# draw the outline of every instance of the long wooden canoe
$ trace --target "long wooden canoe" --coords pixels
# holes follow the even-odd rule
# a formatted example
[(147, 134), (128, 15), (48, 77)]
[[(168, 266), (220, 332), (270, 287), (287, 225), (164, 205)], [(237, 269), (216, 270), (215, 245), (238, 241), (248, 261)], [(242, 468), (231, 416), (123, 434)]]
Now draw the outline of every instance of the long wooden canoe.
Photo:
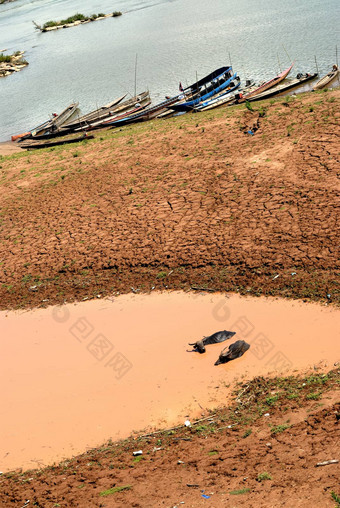
[(91, 123), (86, 129), (87, 130), (91, 130), (104, 128), (112, 125), (113, 122), (141, 112), (149, 106), (150, 106), (151, 102), (149, 99), (148, 101), (143, 103), (143, 105), (139, 105), (127, 111), (117, 115), (111, 116), (105, 119), (98, 122)]
[(52, 131), (56, 131), (73, 115), (77, 108), (79, 103), (72, 103), (59, 114), (54, 116), (52, 119), (48, 120), (31, 130), (24, 133), (18, 135), (12, 136), (12, 141), (18, 141), (26, 139), (33, 137), (37, 135), (41, 135), (47, 132)]
[(288, 91), (298, 87), (309, 81), (315, 79), (318, 75), (317, 73), (311, 74), (308, 73), (303, 75), (299, 75), (294, 79), (286, 81), (268, 90), (247, 99), (251, 102), (254, 101), (262, 100), (278, 95), (282, 94)]
[(126, 94), (119, 97), (107, 104), (100, 107), (95, 110), (80, 117), (75, 121), (65, 123), (64, 126), (66, 128), (74, 124), (93, 121), (101, 119), (104, 116), (108, 115), (110, 111), (126, 97)]
[(294, 62), (293, 64), (274, 78), (264, 83), (258, 87), (254, 90), (244, 95), (242, 93), (241, 96), (237, 102), (239, 103), (244, 102), (250, 98), (263, 92), (277, 85), (285, 79), (293, 68)]
[(56, 146), (61, 145), (79, 142), (84, 140), (85, 139), (92, 139), (95, 137), (92, 135), (87, 135), (86, 133), (79, 136), (71, 138), (63, 139), (62, 139), (55, 141), (40, 142), (31, 140), (20, 143), (20, 147), (27, 150), (47, 148)]
[[(149, 100), (149, 92), (145, 91), (123, 102), (119, 101), (114, 104), (104, 106), (95, 111), (89, 113), (80, 117), (75, 120), (64, 125), (64, 129), (75, 129), (81, 127), (87, 127), (90, 123), (106, 119), (117, 114), (121, 112), (125, 111), (134, 107), (136, 103), (141, 104)], [(121, 97), (124, 98), (125, 96)]]
[(110, 126), (111, 122), (123, 118), (141, 111), (150, 105), (151, 102), (150, 99), (144, 99), (142, 103), (138, 103), (140, 107), (135, 107), (124, 112), (116, 115), (112, 112), (112, 116), (107, 116), (103, 119), (96, 122), (88, 123), (84, 124), (84, 125), (67, 128), (67, 125), (58, 131), (44, 134), (39, 136), (35, 136), (34, 139), (39, 140), (45, 140), (72, 134), (73, 133), (86, 132), (97, 129), (102, 129)]
[(313, 88), (313, 91), (317, 90), (322, 89), (329, 85), (337, 78), (339, 78), (339, 69), (337, 65), (333, 65), (332, 69), (327, 75), (323, 77), (317, 82)]

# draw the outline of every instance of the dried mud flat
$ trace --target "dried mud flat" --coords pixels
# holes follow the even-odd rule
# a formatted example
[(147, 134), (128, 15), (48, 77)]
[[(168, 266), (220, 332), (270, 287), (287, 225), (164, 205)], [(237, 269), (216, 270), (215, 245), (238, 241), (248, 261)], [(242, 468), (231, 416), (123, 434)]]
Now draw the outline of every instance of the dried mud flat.
[[(339, 227), (339, 89), (287, 98), (256, 105), (253, 112), (242, 106), (182, 117), (98, 133), (96, 140), (70, 147), (60, 147), (36, 153), (28, 152), (1, 158), (1, 210), (0, 283), (1, 308), (24, 308), (135, 290), (200, 288), (245, 293), (284, 296), (338, 302), (340, 293), (336, 278), (339, 265), (337, 246)], [(260, 125), (253, 137), (246, 132), (254, 125)]]
[[(119, 443), (107, 443), (82, 455), (46, 469), (2, 474), (0, 478), (0, 507), (11, 507), (34, 506), (42, 508), (59, 507), (163, 507), (171, 508), (185, 506), (194, 508), (204, 506), (221, 507), (312, 507), (333, 508), (339, 505), (340, 494), (339, 483), (340, 406), (339, 395), (340, 370), (336, 369), (326, 374), (312, 372), (303, 377), (276, 378), (269, 380), (260, 377), (238, 385), (229, 407), (211, 413), (196, 423), (149, 435), (132, 437)], [(142, 450), (143, 455), (133, 456), (135, 450)]]

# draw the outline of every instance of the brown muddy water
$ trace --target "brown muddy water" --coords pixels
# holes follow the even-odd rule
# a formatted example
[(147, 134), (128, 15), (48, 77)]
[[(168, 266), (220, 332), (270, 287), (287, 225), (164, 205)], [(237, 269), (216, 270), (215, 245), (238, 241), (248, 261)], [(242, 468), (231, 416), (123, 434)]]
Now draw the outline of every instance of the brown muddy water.
[[(19, 467), (26, 469), (43, 466), (80, 453), (109, 439), (125, 438), (133, 431), (157, 426), (167, 427), (201, 415), (204, 411), (225, 403), (234, 383), (246, 378), (273, 373), (285, 374), (305, 370), (321, 364), (323, 368), (331, 368), (340, 358), (339, 323), (340, 310), (324, 306), (293, 301), (233, 296), (172, 292), (147, 295), (129, 295), (25, 312), (0, 312), (1, 342), (0, 375), (2, 398), (0, 413), (1, 429), (0, 470), (5, 471)], [(205, 354), (191, 353), (188, 344), (224, 328), (238, 333), (226, 343), (208, 346)], [(245, 339), (251, 346), (243, 357), (227, 364), (214, 366), (221, 349), (239, 339)]]

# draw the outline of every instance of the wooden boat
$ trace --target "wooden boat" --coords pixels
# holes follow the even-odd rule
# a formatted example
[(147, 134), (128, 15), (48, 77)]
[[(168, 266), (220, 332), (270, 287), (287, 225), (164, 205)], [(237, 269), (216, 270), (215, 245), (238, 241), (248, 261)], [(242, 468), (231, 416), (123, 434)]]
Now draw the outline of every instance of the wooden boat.
[(119, 120), (135, 114), (137, 114), (142, 111), (151, 104), (151, 103), (150, 99), (142, 105), (138, 104), (134, 108), (122, 113), (105, 119), (98, 122), (91, 123), (86, 129), (87, 131), (90, 130), (99, 129), (107, 127), (112, 125), (112, 123)]
[(237, 101), (237, 103), (246, 102), (244, 101), (249, 100), (249, 98), (259, 94), (277, 85), (285, 79), (288, 75), (293, 67), (294, 63), (293, 64), (274, 78), (264, 83), (250, 92), (249, 91), (246, 95), (241, 94)]
[(319, 75), (316, 73), (312, 74), (306, 73), (308, 74), (298, 74), (296, 78), (288, 81), (288, 80), (268, 90), (249, 98), (249, 102), (254, 101), (262, 100), (281, 94), (298, 87), (309, 81), (314, 79)]
[(151, 103), (150, 99), (145, 98), (142, 103), (138, 103), (139, 107), (135, 107), (126, 111), (126, 112), (119, 115), (112, 116), (106, 117), (99, 121), (85, 124), (80, 126), (67, 128), (66, 126), (56, 132), (48, 133), (39, 136), (35, 136), (34, 139), (41, 140), (45, 140), (63, 136), (68, 135), (73, 133), (86, 132), (97, 129), (102, 129), (110, 126), (109, 124), (113, 121), (136, 113), (146, 108)]
[(190, 100), (180, 104), (174, 104), (169, 108), (177, 112), (183, 112), (192, 111), (196, 105), (200, 104), (223, 91), (225, 91), (228, 86), (229, 88), (233, 82), (235, 88), (234, 80), (237, 80), (237, 73), (233, 73), (232, 67), (228, 67), (226, 71), (212, 80), (210, 84), (204, 88), (198, 96)]
[(240, 87), (241, 82), (239, 76), (236, 76), (236, 79), (230, 83), (227, 89), (222, 91), (222, 93), (215, 95), (211, 98), (200, 102), (191, 109), (196, 112), (201, 111), (208, 108), (212, 109), (212, 108), (225, 103), (231, 100), (233, 100), (234, 96), (232, 93)]
[(31, 130), (21, 134), (15, 135), (11, 137), (12, 141), (18, 141), (26, 139), (33, 137), (37, 135), (41, 135), (47, 132), (52, 131), (56, 131), (73, 115), (77, 108), (79, 103), (73, 103), (63, 110), (59, 115), (55, 114), (52, 119), (48, 120)]
[(104, 117), (109, 115), (111, 110), (125, 98), (126, 94), (97, 109), (80, 117), (75, 121), (64, 123), (64, 127), (68, 128), (69, 127), (77, 124), (99, 120)]
[(339, 69), (337, 65), (333, 65), (333, 67), (331, 71), (325, 76), (320, 79), (315, 85), (312, 90), (314, 90), (313, 91), (322, 89), (328, 86), (329, 85), (337, 78), (339, 79)]
[(33, 131), (27, 131), (27, 132), (16, 135), (12, 135), (11, 138), (12, 141), (17, 141), (31, 136), (32, 132), (37, 130), (45, 128), (46, 126), (50, 124), (51, 120), (48, 120), (33, 129), (31, 130)]
[(92, 135), (88, 135), (85, 133), (83, 135), (71, 138), (63, 139), (57, 140), (59, 141), (37, 142), (32, 140), (20, 143), (20, 147), (24, 149), (30, 150), (35, 149), (47, 148), (65, 144), (76, 143), (84, 140), (85, 139), (92, 139), (95, 137)]
[(173, 97), (171, 97), (152, 107), (148, 108), (142, 112), (110, 123), (113, 127), (117, 127), (132, 123), (140, 122), (150, 120), (157, 117), (163, 112), (167, 111), (168, 107), (174, 104), (184, 98), (193, 98), (200, 94), (203, 88), (208, 86), (211, 82), (226, 72), (230, 67), (221, 67), (189, 86), (183, 89), (181, 88), (181, 93)]
[(60, 113), (59, 115), (55, 115), (53, 119), (51, 120), (50, 125), (47, 126), (42, 129), (36, 130), (31, 131), (32, 136), (38, 135), (48, 131), (56, 131), (61, 128), (74, 113), (76, 110), (79, 104), (78, 102), (71, 104)]
[(139, 94), (110, 108), (103, 112), (103, 114), (99, 117), (95, 115), (95, 112), (92, 112), (79, 118), (75, 121), (64, 125), (64, 128), (69, 129), (76, 129), (82, 127), (87, 127), (90, 123), (106, 119), (119, 113), (134, 108), (137, 103), (142, 105), (150, 100), (149, 94), (148, 90), (144, 92)]
[[(194, 111), (199, 112), (208, 110), (223, 106), (232, 105), (235, 101), (236, 93), (228, 93), (215, 97), (214, 97), (208, 101), (199, 105), (195, 107)], [(240, 88), (236, 87), (238, 92), (246, 93), (251, 90), (255, 88), (255, 84), (248, 79), (245, 87)]]

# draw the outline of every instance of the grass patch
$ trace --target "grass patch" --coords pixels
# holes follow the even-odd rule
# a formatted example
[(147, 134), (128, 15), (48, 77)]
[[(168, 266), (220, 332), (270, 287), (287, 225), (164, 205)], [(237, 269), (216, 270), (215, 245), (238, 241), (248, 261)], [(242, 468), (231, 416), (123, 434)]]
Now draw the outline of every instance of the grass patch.
[(218, 451), (216, 450), (212, 450), (208, 452), (209, 457), (210, 456), (213, 456), (218, 454)]
[(308, 394), (307, 393), (306, 398), (308, 400), (319, 400), (322, 394), (319, 392), (313, 392)]
[(10, 63), (12, 61), (12, 57), (9, 55), (4, 55), (2, 52), (0, 55), (0, 63)]
[(129, 490), (133, 487), (130, 485), (126, 485), (124, 486), (119, 486), (108, 489), (104, 491), (100, 492), (100, 496), (103, 497), (111, 495), (115, 493), (127, 490)]
[(136, 456), (138, 457), (134, 457), (133, 462), (134, 463), (138, 463), (143, 460), (145, 460), (143, 456)]
[(288, 424), (280, 424), (282, 425), (278, 425), (271, 428), (271, 433), (273, 434), (277, 434), (282, 432), (290, 427), (290, 425)]
[(268, 397), (266, 399), (266, 404), (269, 406), (274, 406), (277, 401), (279, 397), (278, 395), (274, 396)]
[(335, 508), (340, 508), (340, 495), (338, 495), (333, 491), (331, 491), (331, 495), (335, 502), (337, 503)]
[(271, 475), (267, 472), (262, 472), (264, 473), (260, 473), (257, 478), (257, 481), (260, 482), (268, 480), (271, 480), (272, 479)]
[(245, 488), (241, 489), (232, 491), (230, 491), (230, 495), (240, 495), (245, 494), (251, 491), (251, 489), (249, 488)]

